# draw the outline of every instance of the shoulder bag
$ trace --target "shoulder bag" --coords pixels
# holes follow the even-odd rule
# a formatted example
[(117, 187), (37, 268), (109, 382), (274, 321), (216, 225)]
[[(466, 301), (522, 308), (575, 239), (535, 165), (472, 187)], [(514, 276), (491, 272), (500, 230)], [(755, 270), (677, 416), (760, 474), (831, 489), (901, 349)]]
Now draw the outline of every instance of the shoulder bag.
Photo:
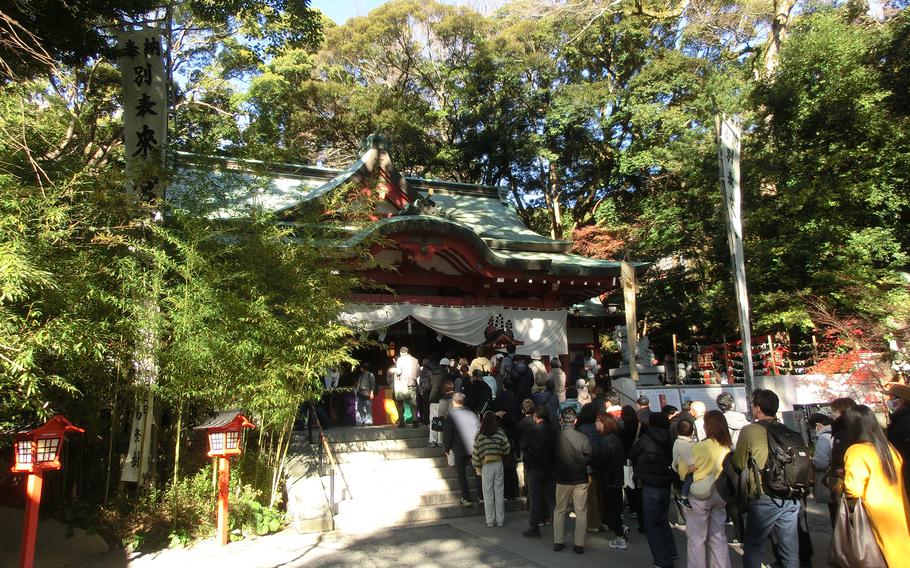
[(844, 495), (840, 501), (833, 531), (828, 561), (830, 565), (839, 568), (888, 568), (886, 564), (874, 533), (871, 521), (867, 515), (861, 498), (857, 498), (851, 510), (850, 502)]
[[(637, 486), (634, 477), (634, 469), (631, 460), (627, 459), (626, 463), (623, 467), (624, 487), (631, 489), (635, 489)], [(636, 434), (633, 442), (633, 446), (637, 441), (641, 431), (641, 424), (639, 421), (637, 428)]]

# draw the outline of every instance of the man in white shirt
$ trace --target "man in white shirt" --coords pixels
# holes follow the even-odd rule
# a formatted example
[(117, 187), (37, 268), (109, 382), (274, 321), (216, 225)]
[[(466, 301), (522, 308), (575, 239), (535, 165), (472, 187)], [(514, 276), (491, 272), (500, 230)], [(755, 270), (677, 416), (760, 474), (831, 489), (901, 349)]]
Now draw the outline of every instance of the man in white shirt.
[(417, 392), (420, 366), (418, 360), (409, 353), (408, 347), (402, 346), (399, 351), (399, 355), (396, 365), (395, 398), (399, 416), (398, 427), (405, 427), (405, 419), (404, 404), (408, 404), (412, 418), (412, 427), (417, 428), (420, 424), (418, 419), (417, 402)]

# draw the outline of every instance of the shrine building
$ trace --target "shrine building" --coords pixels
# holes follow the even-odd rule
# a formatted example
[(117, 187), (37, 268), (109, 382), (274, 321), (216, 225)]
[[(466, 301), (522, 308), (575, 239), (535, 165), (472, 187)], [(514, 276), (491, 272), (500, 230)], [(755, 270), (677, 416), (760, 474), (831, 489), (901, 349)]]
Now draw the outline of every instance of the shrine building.
[[(350, 296), (342, 319), (361, 333), (368, 333), (386, 345), (408, 346), (417, 358), (454, 351), (472, 358), (477, 347), (502, 341), (502, 333), (513, 339), (517, 354), (539, 353), (545, 359), (559, 355), (566, 363), (569, 355), (598, 344), (595, 321), (619, 323), (620, 312), (614, 306), (606, 307), (597, 300), (620, 286), (620, 262), (589, 258), (572, 253), (573, 242), (542, 237), (524, 225), (507, 199), (504, 188), (401, 176), (394, 167), (386, 142), (380, 136), (369, 137), (360, 158), (344, 170), (289, 164), (269, 165), (265, 174), (258, 163), (241, 161), (222, 162), (223, 171), (246, 172), (260, 181), (254, 203), (275, 214), (283, 222), (292, 224), (299, 209), (351, 183), (374, 196), (376, 204), (370, 223), (352, 230), (346, 246), (353, 246), (373, 237), (382, 237), (369, 249), (377, 261), (395, 269), (373, 268), (364, 276), (387, 287), (385, 292), (362, 290)], [(181, 154), (181, 165), (199, 168), (201, 158)], [(637, 273), (647, 265), (633, 262)]]

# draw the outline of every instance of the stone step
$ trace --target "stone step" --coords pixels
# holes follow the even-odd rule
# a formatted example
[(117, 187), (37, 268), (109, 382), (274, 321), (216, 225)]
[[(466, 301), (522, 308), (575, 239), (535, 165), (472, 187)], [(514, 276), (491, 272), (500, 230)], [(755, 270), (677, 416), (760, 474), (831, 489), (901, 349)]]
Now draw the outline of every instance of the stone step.
[(413, 477), (425, 471), (429, 473), (438, 469), (455, 470), (447, 466), (447, 457), (440, 455), (429, 457), (401, 457), (397, 459), (385, 459), (380, 456), (364, 453), (360, 454), (347, 454), (344, 462), (339, 462), (339, 466), (346, 475), (350, 472), (373, 472), (386, 476)]
[[(358, 503), (370, 502), (379, 507), (397, 506), (404, 504), (411, 506), (429, 507), (459, 504), (461, 495), (456, 483), (455, 487), (450, 489), (430, 491), (421, 493), (404, 493), (391, 494), (385, 493), (380, 496), (362, 492), (356, 500), (341, 498), (341, 490), (336, 490), (336, 497), (339, 513), (343, 513), (359, 506)], [(471, 485), (472, 497), (476, 499), (476, 485)]]
[(409, 426), (402, 428), (388, 425), (384, 426), (350, 427), (337, 427), (326, 430), (325, 433), (330, 442), (354, 442), (378, 440), (406, 439), (421, 438), (428, 441), (429, 428), (424, 426), (413, 428)]
[[(410, 478), (392, 477), (345, 475), (351, 493), (355, 498), (368, 493), (380, 493), (392, 500), (402, 492), (419, 495), (430, 492), (458, 490), (458, 482), (454, 470), (450, 472), (432, 476), (422, 475)], [(469, 482), (473, 483), (470, 477)]]
[(352, 452), (371, 452), (416, 449), (430, 449), (428, 439), (423, 437), (412, 437), (410, 438), (399, 438), (391, 439), (385, 438), (373, 440), (367, 440), (348, 442), (332, 442), (331, 446), (333, 453), (337, 455)]
[(408, 462), (408, 467), (427, 465), (431, 464), (435, 467), (447, 466), (447, 460), (441, 448), (425, 448), (412, 448), (400, 450), (382, 450), (336, 453), (335, 457), (338, 464), (348, 463), (395, 462), (405, 460), (432, 460), (422, 464), (417, 464), (413, 462)]

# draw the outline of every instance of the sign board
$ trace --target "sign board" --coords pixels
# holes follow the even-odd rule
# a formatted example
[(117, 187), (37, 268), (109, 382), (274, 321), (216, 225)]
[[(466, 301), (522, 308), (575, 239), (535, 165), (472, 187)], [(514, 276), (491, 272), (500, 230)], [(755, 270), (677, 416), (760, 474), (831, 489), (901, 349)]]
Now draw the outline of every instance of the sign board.
[(736, 406), (736, 410), (745, 413), (749, 412), (745, 385), (718, 385), (666, 387), (642, 387), (637, 390), (638, 396), (644, 395), (649, 398), (650, 408), (654, 411), (659, 411), (666, 403), (681, 409), (681, 404), (686, 401), (700, 401), (704, 402), (708, 410), (717, 410), (716, 397), (723, 392), (728, 392), (733, 395)]
[(127, 190), (147, 203), (162, 199), (164, 193), (164, 181), (160, 173), (163, 163), (166, 144), (168, 109), (167, 98), (167, 75), (164, 56), (165, 51), (160, 30), (151, 26), (136, 30), (130, 30), (120, 33), (118, 40), (119, 60), (122, 78), (124, 139), (127, 185)]

